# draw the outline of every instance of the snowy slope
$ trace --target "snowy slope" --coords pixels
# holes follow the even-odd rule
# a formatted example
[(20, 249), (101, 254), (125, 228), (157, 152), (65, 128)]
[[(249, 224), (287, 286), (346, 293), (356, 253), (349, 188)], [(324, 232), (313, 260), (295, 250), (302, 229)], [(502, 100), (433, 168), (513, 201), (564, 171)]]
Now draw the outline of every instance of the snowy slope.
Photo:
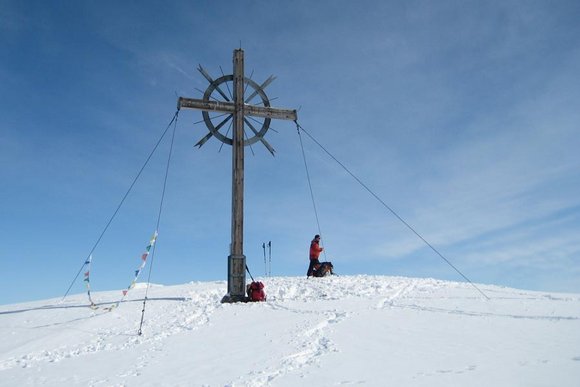
[[(479, 285), (491, 300), (486, 300), (468, 284), (422, 279), (376, 276), (342, 276), (320, 279), (290, 278), (265, 279), (268, 302), (244, 304), (220, 304), (226, 286), (225, 282), (193, 283), (177, 286), (151, 286), (142, 336), (137, 336), (144, 292), (142, 287), (129, 293), (129, 298), (112, 312), (87, 308), (86, 294), (71, 296), (62, 303), (57, 300), (0, 306), (0, 386), (147, 386), (151, 385), (184, 386), (326, 386), (349, 385), (392, 386), (580, 386), (580, 295), (535, 292)], [(117, 300), (120, 291), (94, 293), (94, 301), (105, 304)]]

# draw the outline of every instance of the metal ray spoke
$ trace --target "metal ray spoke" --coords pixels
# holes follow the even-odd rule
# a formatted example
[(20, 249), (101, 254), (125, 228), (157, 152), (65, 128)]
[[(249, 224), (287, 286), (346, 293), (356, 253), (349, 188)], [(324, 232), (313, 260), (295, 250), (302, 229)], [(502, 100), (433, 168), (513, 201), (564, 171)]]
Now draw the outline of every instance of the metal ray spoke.
[(211, 84), (215, 86), (215, 88), (225, 100), (229, 102), (230, 100), (226, 94), (219, 88), (219, 84), (216, 84), (215, 82), (206, 70), (200, 65), (199, 65), (198, 69), (200, 72), (208, 81)]
[[(246, 132), (245, 127), (244, 130), (244, 138), (246, 142), (249, 142), (249, 137)], [(249, 145), (250, 149), (250, 150), (253, 156), (255, 156), (255, 153), (251, 144)]]
[[(228, 128), (225, 135), (226, 137), (228, 136), (233, 124), (233, 121), (231, 121), (228, 126)], [(226, 143), (224, 142), (222, 142), (218, 151), (218, 153), (221, 152), (222, 149), (224, 144)]]
[[(223, 113), (214, 117), (212, 117), (212, 119), (216, 119), (224, 116), (229, 114), (231, 113)], [(202, 120), (197, 121), (193, 123), (194, 125), (204, 122), (203, 118)]]
[[(261, 121), (256, 118), (251, 116), (247, 116), (248, 119), (250, 119), (256, 123), (260, 125), (263, 125), (263, 121)], [(274, 131), (275, 133), (279, 133), (278, 130), (277, 130), (271, 126), (269, 126), (268, 129)]]
[(257, 89), (249, 96), (245, 99), (245, 103), (249, 103), (259, 92), (259, 89), (263, 90), (264, 89), (276, 79), (276, 77), (272, 75), (258, 87), (260, 88), (258, 89)]
[(213, 136), (212, 132), (207, 133), (202, 139), (198, 141), (199, 142), (195, 144), (195, 146), (200, 148), (206, 142)]
[[(210, 131), (207, 135), (202, 138), (195, 146), (200, 147), (211, 138), (214, 134), (214, 132)], [(215, 128), (215, 132), (220, 131), (218, 130), (234, 116), (231, 114), (222, 121)]]
[(270, 152), (273, 156), (275, 155), (275, 151), (271, 145), (263, 138), (255, 128), (249, 121), (247, 118), (244, 118), (244, 121), (253, 132), (259, 139), (263, 144)]
[[(234, 99), (231, 91), (229, 87), (229, 86), (228, 82), (225, 82), (227, 90), (229, 95), (232, 100)], [(220, 70), (223, 78), (224, 76), (225, 78), (225, 75), (221, 66), (220, 64)]]

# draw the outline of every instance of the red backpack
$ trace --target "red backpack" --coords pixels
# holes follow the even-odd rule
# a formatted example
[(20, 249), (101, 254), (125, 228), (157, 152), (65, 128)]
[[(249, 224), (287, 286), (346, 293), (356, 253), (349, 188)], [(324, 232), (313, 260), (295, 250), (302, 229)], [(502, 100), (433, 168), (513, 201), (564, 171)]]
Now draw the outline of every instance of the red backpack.
[(248, 287), (248, 288), (247, 292), (249, 297), (249, 301), (266, 301), (266, 295), (264, 291), (264, 285), (262, 282), (254, 281)]

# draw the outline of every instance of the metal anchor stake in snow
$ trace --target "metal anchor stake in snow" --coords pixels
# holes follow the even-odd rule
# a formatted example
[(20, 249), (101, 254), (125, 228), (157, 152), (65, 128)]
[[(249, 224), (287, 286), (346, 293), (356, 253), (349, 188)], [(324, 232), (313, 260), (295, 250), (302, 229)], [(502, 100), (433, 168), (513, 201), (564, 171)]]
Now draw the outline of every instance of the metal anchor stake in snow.
[[(200, 147), (213, 136), (225, 144), (232, 145), (232, 214), (230, 254), (228, 258), (228, 293), (223, 297), (222, 302), (237, 302), (246, 300), (246, 258), (243, 252), (243, 207), (244, 185), (244, 146), (253, 144), (259, 141), (274, 155), (274, 150), (264, 137), (270, 125), (271, 119), (297, 120), (296, 110), (273, 108), (264, 90), (275, 78), (271, 76), (260, 85), (251, 79), (244, 76), (244, 50), (236, 49), (233, 54), (233, 74), (223, 76), (214, 80), (200, 65), (198, 69), (210, 84), (206, 90), (202, 99), (178, 98), (178, 109), (184, 108), (202, 110), (203, 119), (210, 132), (195, 145)], [(220, 132), (228, 121), (231, 127), (233, 122), (232, 138), (228, 137), (229, 128), (225, 135)], [(253, 105), (249, 104), (258, 95), (261, 100), (261, 105)], [(233, 95), (224, 93), (223, 86), (225, 85), (230, 94), (229, 83), (233, 85)], [(246, 127), (252, 132), (253, 136), (244, 139)], [(252, 122), (261, 122), (261, 129), (257, 129)], [(214, 117), (210, 116), (209, 112), (222, 113)], [(250, 93), (247, 97), (246, 92)]]

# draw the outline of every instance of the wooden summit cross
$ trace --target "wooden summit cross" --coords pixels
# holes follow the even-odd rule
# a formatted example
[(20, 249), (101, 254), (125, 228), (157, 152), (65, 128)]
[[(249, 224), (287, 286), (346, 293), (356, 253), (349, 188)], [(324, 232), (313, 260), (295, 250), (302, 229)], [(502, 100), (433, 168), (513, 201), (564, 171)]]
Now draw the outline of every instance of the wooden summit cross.
[[(233, 74), (223, 76), (214, 80), (200, 65), (198, 69), (210, 84), (206, 90), (202, 99), (195, 99), (180, 97), (178, 101), (178, 109), (184, 108), (202, 110), (204, 121), (210, 132), (195, 145), (200, 147), (213, 136), (224, 143), (232, 145), (232, 209), (230, 254), (228, 258), (228, 293), (223, 297), (222, 302), (233, 302), (246, 301), (246, 258), (243, 252), (243, 207), (244, 185), (244, 147), (260, 140), (273, 155), (274, 150), (267, 141), (263, 138), (269, 127), (271, 119), (297, 120), (297, 111), (270, 107), (270, 102), (263, 89), (275, 79), (272, 75), (260, 85), (244, 75), (244, 50), (236, 49), (233, 54)], [(232, 138), (228, 138), (229, 128), (225, 135), (218, 131), (233, 118)], [(249, 104), (256, 96), (260, 97), (262, 106)], [(253, 133), (253, 137), (244, 139), (246, 126)], [(212, 118), (208, 112), (217, 112), (221, 114)], [(230, 92), (228, 81), (233, 84), (233, 96)], [(246, 97), (245, 92), (253, 89), (252, 93)], [(261, 124), (261, 128), (256, 130), (255, 123)], [(224, 83), (227, 89), (228, 95), (224, 92), (223, 87)]]

